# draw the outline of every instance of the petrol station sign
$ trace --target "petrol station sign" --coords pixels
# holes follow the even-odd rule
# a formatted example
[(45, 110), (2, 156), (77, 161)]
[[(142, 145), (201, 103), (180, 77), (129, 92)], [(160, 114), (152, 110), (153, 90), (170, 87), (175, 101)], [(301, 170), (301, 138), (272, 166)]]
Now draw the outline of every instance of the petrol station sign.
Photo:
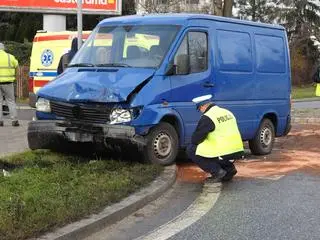
[[(75, 14), (77, 10), (77, 0), (0, 0), (0, 11), (26, 12), (38, 12), (42, 13), (65, 14)], [(85, 14), (113, 15), (121, 15), (121, 0), (82, 0), (82, 6), (84, 15)]]

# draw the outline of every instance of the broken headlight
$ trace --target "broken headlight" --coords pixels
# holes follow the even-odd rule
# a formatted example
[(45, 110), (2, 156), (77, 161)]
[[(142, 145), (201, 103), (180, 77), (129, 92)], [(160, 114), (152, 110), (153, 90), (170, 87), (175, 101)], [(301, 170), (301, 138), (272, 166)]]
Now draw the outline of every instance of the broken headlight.
[(51, 109), (49, 100), (42, 98), (38, 98), (38, 99), (36, 103), (36, 110), (40, 112), (51, 112)]
[(110, 117), (110, 124), (114, 124), (130, 122), (132, 119), (132, 114), (130, 110), (126, 109), (115, 109), (111, 112)]
[(141, 109), (141, 108), (124, 109), (120, 108), (116, 108), (112, 110), (110, 116), (110, 124), (115, 124), (126, 123), (131, 121), (139, 116)]

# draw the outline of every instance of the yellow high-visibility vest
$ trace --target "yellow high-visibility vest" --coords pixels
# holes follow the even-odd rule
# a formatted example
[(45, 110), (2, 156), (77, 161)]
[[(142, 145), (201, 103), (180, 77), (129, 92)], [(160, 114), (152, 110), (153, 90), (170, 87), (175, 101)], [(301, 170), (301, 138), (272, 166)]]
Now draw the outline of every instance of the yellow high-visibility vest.
[(229, 111), (225, 109), (221, 108), (217, 106), (213, 106), (204, 114), (208, 117), (214, 122), (215, 126), (214, 131), (210, 132), (205, 140), (197, 146), (196, 155), (208, 158), (213, 158), (230, 154), (238, 152), (243, 151), (243, 144), (242, 140), (237, 124), (236, 120), (233, 114)]
[(320, 83), (317, 83), (316, 86), (316, 91), (315, 95), (318, 97), (320, 97)]
[(15, 81), (16, 69), (18, 66), (18, 62), (16, 59), (13, 55), (9, 54), (2, 50), (0, 50), (0, 83), (3, 82), (13, 82)]

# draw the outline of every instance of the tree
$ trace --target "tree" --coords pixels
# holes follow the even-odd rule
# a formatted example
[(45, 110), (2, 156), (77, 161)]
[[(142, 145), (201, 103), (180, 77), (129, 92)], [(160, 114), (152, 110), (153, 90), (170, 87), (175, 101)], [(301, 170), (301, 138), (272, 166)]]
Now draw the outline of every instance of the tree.
[(232, 17), (232, 12), (234, 1), (232, 0), (224, 0), (223, 12), (223, 16), (228, 17)]
[[(311, 82), (314, 69), (319, 63), (319, 58), (320, 56), (318, 48), (315, 46), (313, 41), (311, 37), (315, 35), (315, 39), (319, 41), (320, 37), (319, 31), (320, 21), (320, 4), (314, 1), (308, 0), (293, 0), (288, 3), (286, 8), (281, 10), (280, 20), (286, 28), (287, 30), (290, 46), (291, 56), (300, 56), (304, 57), (307, 67), (301, 71), (300, 70), (301, 79), (294, 79), (294, 83), (302, 83), (307, 81)], [(295, 66), (293, 61), (293, 67)]]
[(204, 13), (208, 13), (213, 14), (218, 16), (222, 16), (231, 17), (232, 15), (232, 11), (234, 0), (212, 0), (208, 2), (204, 0), (163, 0), (137, 0), (136, 2), (139, 12), (154, 13), (178, 12), (183, 12)]
[(316, 34), (317, 35), (319, 34), (320, 18), (320, 5), (311, 0), (292, 0), (285, 9), (281, 9), (280, 21), (283, 22), (287, 30), (290, 41), (295, 42), (299, 39), (308, 38), (312, 35)]
[(181, 11), (180, 4), (181, 6), (181, 1), (179, 0), (137, 0), (136, 2), (136, 6), (140, 12), (147, 13), (160, 13), (175, 12), (179, 12)]
[(269, 23), (273, 21), (275, 17), (274, 14), (274, 0), (248, 0), (250, 1), (244, 0), (238, 0), (236, 4), (236, 5), (239, 9), (238, 16), (240, 18), (254, 21), (265, 22)]
[(122, 15), (131, 15), (136, 14), (135, 4), (135, 0), (122, 0)]
[(31, 41), (35, 35), (36, 31), (42, 28), (42, 14), (26, 13), (21, 13), (5, 12), (0, 14), (0, 41), (8, 40), (20, 42), (24, 42), (26, 40)]

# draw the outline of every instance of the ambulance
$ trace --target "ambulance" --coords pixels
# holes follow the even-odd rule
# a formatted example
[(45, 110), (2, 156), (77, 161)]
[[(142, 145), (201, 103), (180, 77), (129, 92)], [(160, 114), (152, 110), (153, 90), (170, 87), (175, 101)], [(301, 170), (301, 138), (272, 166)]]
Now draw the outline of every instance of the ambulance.
[[(29, 85), (29, 105), (34, 108), (37, 99), (36, 94), (38, 90), (52, 80), (57, 76), (57, 70), (60, 59), (62, 55), (70, 50), (72, 39), (77, 37), (77, 32), (71, 31), (56, 32), (38, 31), (34, 38), (30, 62)], [(126, 39), (125, 46), (125, 53), (128, 46), (138, 46), (141, 52), (148, 52), (152, 46), (158, 44), (159, 39), (137, 34), (136, 36)], [(107, 53), (110, 49), (112, 45), (112, 35), (105, 34), (98, 39), (95, 44), (99, 47), (104, 47), (102, 54)], [(83, 31), (83, 39), (86, 40), (92, 31)]]
[[(38, 90), (52, 80), (57, 76), (57, 70), (60, 59), (62, 55), (70, 50), (71, 46), (71, 42), (73, 38), (77, 37), (77, 32), (67, 31), (60, 32), (56, 32), (38, 31), (35, 36), (33, 40), (33, 44), (30, 62), (29, 85), (29, 102), (30, 106), (35, 107), (36, 99), (36, 94)], [(86, 39), (90, 33), (88, 30), (83, 33), (83, 39)]]

